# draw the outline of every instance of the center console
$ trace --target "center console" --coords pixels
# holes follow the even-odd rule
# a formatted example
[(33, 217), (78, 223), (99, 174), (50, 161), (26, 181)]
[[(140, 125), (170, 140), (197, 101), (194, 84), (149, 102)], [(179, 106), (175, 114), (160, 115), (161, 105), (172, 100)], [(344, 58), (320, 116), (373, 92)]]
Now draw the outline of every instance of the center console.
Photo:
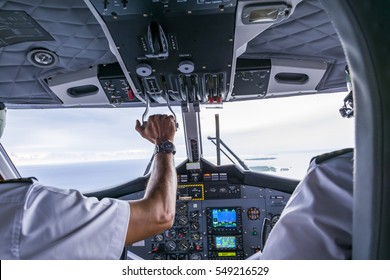
[[(202, 259), (245, 259), (251, 255), (263, 249), (268, 235), (277, 221), (289, 198), (290, 194), (264, 187), (252, 186), (238, 183), (225, 172), (190, 171), (182, 171), (178, 169), (178, 182), (176, 215), (173, 227), (152, 237), (128, 246), (128, 258), (176, 260), (189, 259), (195, 260)], [(140, 199), (143, 195), (143, 191), (124, 197), (124, 199)]]

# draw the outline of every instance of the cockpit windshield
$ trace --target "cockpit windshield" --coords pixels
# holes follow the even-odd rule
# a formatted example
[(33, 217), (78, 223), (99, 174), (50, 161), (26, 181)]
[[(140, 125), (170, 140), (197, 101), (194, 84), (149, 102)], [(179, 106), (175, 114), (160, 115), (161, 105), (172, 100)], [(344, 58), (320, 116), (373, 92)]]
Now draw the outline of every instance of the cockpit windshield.
[[(141, 118), (145, 108), (75, 108), (69, 109), (34, 110), (8, 110), (7, 125), (2, 139), (2, 143), (22, 177), (35, 176), (42, 184), (66, 188), (75, 188), (85, 192), (108, 188), (134, 179), (143, 175), (154, 151), (154, 146), (140, 137), (134, 128), (136, 120)], [(337, 111), (346, 93), (337, 94), (294, 97), (225, 103), (222, 110), (205, 105), (201, 106), (200, 118), (203, 153), (203, 158), (217, 165), (216, 147), (213, 142), (215, 135), (215, 115), (219, 114), (220, 124), (220, 138), (246, 166), (255, 171), (296, 179), (301, 179), (305, 173), (309, 162), (312, 157), (327, 151), (353, 146), (353, 121), (341, 118)], [(179, 129), (175, 139), (177, 153), (175, 157), (177, 165), (187, 159), (184, 131), (180, 107), (173, 107), (179, 123)], [(221, 146), (221, 164), (232, 164), (229, 158), (239, 165), (238, 161)], [(166, 107), (150, 108), (149, 114), (170, 114)]]
[[(134, 179), (143, 175), (154, 151), (154, 146), (143, 139), (134, 129), (137, 118), (140, 120), (145, 108), (78, 108), (76, 109), (25, 110), (8, 110), (7, 121), (7, 126), (3, 135), (2, 143), (22, 177), (35, 176), (42, 184), (65, 188), (75, 188), (85, 192), (111, 187)], [(185, 148), (182, 140), (183, 132), (176, 133), (177, 158), (178, 163), (185, 158)], [(149, 112), (153, 114), (160, 114), (167, 113), (167, 108), (151, 108)], [(179, 109), (176, 113), (180, 127), (181, 119)]]
[[(301, 180), (306, 173), (311, 158), (326, 152), (349, 147), (354, 147), (354, 122), (350, 119), (345, 119), (340, 116), (339, 110), (346, 93), (335, 93), (330, 95), (312, 95), (260, 100), (225, 103), (223, 110), (213, 109), (203, 109), (201, 116), (202, 131), (203, 137), (204, 157), (215, 164), (217, 163), (215, 138), (215, 114), (219, 114), (220, 130), (220, 138), (227, 148), (222, 147), (221, 163), (231, 163), (231, 160), (240, 165), (240, 161), (251, 170), (288, 178)], [(235, 159), (228, 149), (232, 150), (239, 159)]]

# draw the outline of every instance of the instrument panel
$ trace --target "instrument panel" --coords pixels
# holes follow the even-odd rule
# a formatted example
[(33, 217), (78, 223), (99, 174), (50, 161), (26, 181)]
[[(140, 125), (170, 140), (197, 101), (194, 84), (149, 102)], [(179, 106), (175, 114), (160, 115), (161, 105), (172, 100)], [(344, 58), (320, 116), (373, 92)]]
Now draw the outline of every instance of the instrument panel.
[[(251, 255), (263, 249), (268, 235), (277, 221), (289, 198), (290, 194), (268, 188), (233, 183), (229, 183), (227, 173), (209, 173), (211, 174), (178, 175), (178, 181), (176, 215), (173, 227), (156, 235), (127, 247), (127, 259), (179, 260), (224, 259), (245, 259)], [(143, 197), (144, 192), (140, 191), (121, 198), (129, 200)]]

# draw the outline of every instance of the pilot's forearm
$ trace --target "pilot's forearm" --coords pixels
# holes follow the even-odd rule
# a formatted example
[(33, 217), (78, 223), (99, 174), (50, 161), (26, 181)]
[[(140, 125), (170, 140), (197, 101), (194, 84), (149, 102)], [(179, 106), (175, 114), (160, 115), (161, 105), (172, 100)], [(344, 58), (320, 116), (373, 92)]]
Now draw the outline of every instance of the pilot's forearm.
[(153, 208), (158, 211), (155, 215), (158, 223), (164, 224), (168, 223), (172, 226), (175, 214), (176, 204), (177, 180), (176, 171), (174, 163), (174, 156), (170, 153), (159, 153), (155, 155), (154, 165), (145, 194), (145, 199), (150, 199), (154, 205)]
[(158, 153), (155, 157), (153, 169), (146, 189), (144, 198), (142, 200), (132, 201), (130, 203), (131, 210), (128, 230), (126, 238), (126, 244), (130, 244), (156, 234), (171, 227), (173, 223), (175, 215), (176, 203), (177, 179), (173, 156), (172, 154), (162, 153)]

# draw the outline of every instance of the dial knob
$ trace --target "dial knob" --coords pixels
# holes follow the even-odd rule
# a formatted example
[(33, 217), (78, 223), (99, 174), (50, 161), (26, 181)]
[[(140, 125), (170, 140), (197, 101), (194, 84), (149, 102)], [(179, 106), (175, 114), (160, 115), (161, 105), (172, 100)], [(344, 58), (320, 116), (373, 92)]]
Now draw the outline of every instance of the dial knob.
[(163, 241), (164, 237), (162, 234), (159, 234), (155, 235), (154, 239), (156, 242), (160, 242)]
[(191, 233), (191, 239), (194, 241), (198, 241), (200, 238), (200, 234), (197, 232), (193, 233)]
[(185, 226), (188, 222), (188, 218), (186, 216), (182, 215), (178, 217), (177, 220), (178, 224), (182, 226)]
[(198, 220), (199, 218), (199, 211), (192, 211), (191, 213), (190, 211), (190, 216), (192, 220)]
[(187, 204), (185, 203), (179, 203), (177, 207), (178, 213), (184, 214), (187, 210)]
[(187, 61), (183, 61), (179, 63), (179, 65), (178, 69), (181, 73), (185, 74), (189, 74), (193, 72), (194, 70), (194, 63), (192, 61), (186, 60)]
[(180, 228), (178, 231), (178, 234), (177, 235), (179, 239), (183, 239), (187, 237), (188, 233), (188, 229), (186, 227), (182, 227), (184, 228)]
[(188, 251), (189, 247), (189, 245), (188, 241), (184, 240), (181, 240), (179, 243), (179, 249), (182, 251)]
[(175, 251), (177, 246), (175, 242), (170, 240), (171, 241), (169, 241), (165, 244), (167, 252), (168, 251)]
[(192, 222), (190, 228), (191, 226), (191, 230), (198, 230), (199, 228), (199, 223), (197, 222)]
[(152, 68), (149, 64), (143, 63), (136, 66), (136, 72), (139, 76), (144, 77), (146, 77), (152, 74)]

